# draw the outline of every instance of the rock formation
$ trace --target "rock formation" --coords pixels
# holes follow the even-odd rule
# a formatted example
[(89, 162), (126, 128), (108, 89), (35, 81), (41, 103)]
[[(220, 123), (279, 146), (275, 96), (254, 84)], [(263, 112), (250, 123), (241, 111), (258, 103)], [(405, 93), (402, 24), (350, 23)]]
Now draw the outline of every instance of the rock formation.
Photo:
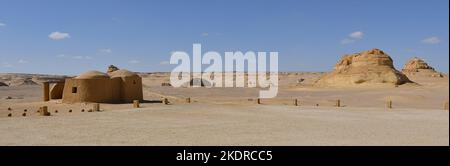
[(417, 72), (420, 70), (418, 69), (423, 69), (434, 70), (434, 68), (433, 68), (427, 64), (424, 60), (420, 59), (421, 58), (414, 57), (407, 62), (402, 70), (402, 71), (407, 72)]
[(409, 75), (418, 75), (416, 74), (422, 75), (434, 77), (444, 77), (442, 76), (444, 75), (439, 72), (435, 71), (435, 69), (427, 64), (424, 60), (417, 57), (413, 57), (415, 58), (410, 59), (404, 66), (402, 70), (403, 73)]
[(30, 78), (15, 78), (13, 79), (9, 82), (10, 86), (22, 86), (33, 85), (37, 85), (39, 84), (35, 82)]
[(115, 71), (119, 70), (119, 68), (113, 65), (110, 65), (108, 68), (107, 73), (111, 73)]
[(0, 82), (0, 86), (8, 86), (6, 83)]
[(34, 74), (11, 73), (5, 73), (1, 74), (0, 72), (0, 82), (12, 87), (17, 86), (39, 85), (43, 82), (54, 82), (63, 81), (67, 76), (50, 75)]
[(324, 75), (318, 80), (313, 85), (320, 86), (324, 86), (345, 87), (359, 85), (399, 85), (413, 82), (408, 79), (406, 75), (396, 70), (393, 65), (393, 61), (389, 55), (378, 49), (371, 49), (373, 50), (364, 51), (359, 53), (344, 55), (339, 62), (335, 65), (334, 70)]

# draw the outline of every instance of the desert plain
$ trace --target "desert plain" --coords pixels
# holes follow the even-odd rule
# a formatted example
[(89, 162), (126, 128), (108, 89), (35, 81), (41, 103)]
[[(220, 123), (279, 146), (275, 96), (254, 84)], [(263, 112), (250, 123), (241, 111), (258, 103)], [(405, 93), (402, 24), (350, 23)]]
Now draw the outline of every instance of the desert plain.
[[(62, 76), (5, 73), (0, 75), (1, 82), (7, 82), (10, 86), (0, 86), (0, 145), (179, 145), (320, 145), (344, 145), (348, 146), (359, 145), (449, 145), (449, 114), (448, 109), (449, 81), (447, 73), (439, 77), (418, 74), (408, 75), (409, 79), (415, 83), (396, 86), (317, 87), (312, 84), (325, 74), (320, 72), (279, 72), (279, 88), (277, 98), (263, 99), (257, 104), (259, 88), (222, 88), (190, 87), (178, 88), (161, 85), (169, 80), (169, 73), (156, 72), (154, 73), (138, 73), (142, 78), (144, 99), (139, 108), (133, 108), (133, 103), (115, 104), (100, 104), (100, 112), (88, 112), (92, 107), (92, 103), (83, 103), (67, 104), (55, 99), (44, 103), (41, 82)], [(39, 116), (38, 109), (42, 106), (48, 106), (51, 116)], [(161, 98), (167, 98), (170, 103), (166, 105), (161, 102)], [(386, 104), (388, 100), (392, 101), (392, 108), (387, 108)], [(336, 107), (336, 101), (340, 99), (340, 107)], [(191, 102), (187, 103), (185, 98), (190, 98)], [(297, 106), (293, 103), (297, 98)], [(22, 116), (26, 108), (26, 115)]]

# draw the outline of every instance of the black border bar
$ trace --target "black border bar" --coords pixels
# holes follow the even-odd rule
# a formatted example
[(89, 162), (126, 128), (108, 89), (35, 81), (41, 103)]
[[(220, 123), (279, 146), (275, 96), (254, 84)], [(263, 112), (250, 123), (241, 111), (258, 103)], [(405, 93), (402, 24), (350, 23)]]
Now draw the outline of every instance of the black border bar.
[[(61, 161), (82, 164), (86, 162), (92, 162), (96, 161), (100, 162), (127, 163), (148, 163), (159, 162), (181, 164), (186, 162), (191, 163), (204, 163), (204, 161), (178, 161), (176, 158), (178, 153), (188, 152), (197, 153), (210, 153), (218, 157), (209, 159), (208, 163), (236, 163), (240, 162), (253, 163), (303, 162), (318, 163), (353, 162), (374, 162), (379, 163), (392, 162), (415, 163), (421, 162), (425, 163), (436, 162), (449, 163), (449, 146), (436, 147), (420, 146), (374, 146), (370, 147), (356, 146), (345, 146), (341, 147), (333, 146), (237, 146), (233, 147), (225, 146), (126, 146), (64, 146), (60, 147), (46, 146), (11, 146), (9, 147), (0, 147), (0, 160), (3, 161), (35, 161), (41, 162), (56, 161)], [(241, 151), (239, 152), (250, 151), (262, 152), (263, 158), (267, 151), (270, 151), (271, 156), (271, 160), (220, 160), (224, 150), (226, 152)]]

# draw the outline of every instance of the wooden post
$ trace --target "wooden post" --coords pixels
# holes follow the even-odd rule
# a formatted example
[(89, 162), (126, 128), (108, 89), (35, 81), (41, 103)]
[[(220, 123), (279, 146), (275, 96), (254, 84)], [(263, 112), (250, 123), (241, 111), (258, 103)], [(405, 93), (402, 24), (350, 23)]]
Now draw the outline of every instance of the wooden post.
[(96, 112), (100, 111), (100, 104), (98, 103), (94, 103), (93, 106), (93, 111)]
[(261, 104), (261, 99), (259, 98), (257, 98), (257, 104)]
[(133, 100), (133, 108), (139, 108), (140, 106), (139, 100)]
[(43, 111), (43, 107), (39, 107), (39, 110), (37, 111), (42, 117), (44, 115)]
[(386, 103), (386, 107), (389, 109), (392, 109), (392, 100), (388, 99)]
[(48, 107), (46, 106), (43, 107), (44, 116), (49, 116), (52, 114), (48, 111)]
[(186, 98), (186, 103), (191, 103), (191, 98)]
[(42, 106), (44, 107), (40, 107), (40, 115), (45, 116), (50, 116), (51, 115), (49, 111), (48, 113), (48, 107), (46, 106)]
[(49, 95), (49, 82), (44, 82), (43, 85), (43, 99), (44, 101), (48, 101), (50, 100)]
[(294, 105), (297, 106), (298, 106), (298, 99), (294, 99)]
[(339, 98), (336, 102), (336, 107), (340, 107), (341, 105), (340, 99)]

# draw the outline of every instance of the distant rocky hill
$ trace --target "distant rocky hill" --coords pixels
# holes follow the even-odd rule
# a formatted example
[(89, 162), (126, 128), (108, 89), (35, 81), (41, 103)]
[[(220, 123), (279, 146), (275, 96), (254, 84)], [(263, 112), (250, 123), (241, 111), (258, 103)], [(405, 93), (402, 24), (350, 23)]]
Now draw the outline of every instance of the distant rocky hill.
[(441, 73), (437, 71), (432, 67), (427, 64), (424, 60), (417, 57), (413, 57), (415, 58), (410, 59), (404, 66), (402, 70), (403, 73), (407, 75), (420, 75), (432, 77), (444, 77), (444, 74)]
[(4, 74), (0, 74), (0, 85), (7, 86), (19, 86), (38, 85), (42, 83), (42, 82), (49, 81), (57, 81), (65, 79), (65, 78), (69, 76), (54, 75), (34, 74), (13, 73), (12, 73), (2, 73)]
[(337, 63), (332, 71), (324, 75), (318, 80), (316, 81), (314, 85), (319, 86), (326, 86), (345, 87), (359, 85), (399, 85), (407, 83), (411, 83), (407, 76), (400, 72), (395, 69), (393, 65), (393, 61), (391, 57), (380, 49), (371, 49), (373, 50), (364, 51), (359, 53), (344, 55), (338, 63)]
[(3, 82), (0, 82), (0, 87), (3, 86), (7, 86), (9, 85)]

